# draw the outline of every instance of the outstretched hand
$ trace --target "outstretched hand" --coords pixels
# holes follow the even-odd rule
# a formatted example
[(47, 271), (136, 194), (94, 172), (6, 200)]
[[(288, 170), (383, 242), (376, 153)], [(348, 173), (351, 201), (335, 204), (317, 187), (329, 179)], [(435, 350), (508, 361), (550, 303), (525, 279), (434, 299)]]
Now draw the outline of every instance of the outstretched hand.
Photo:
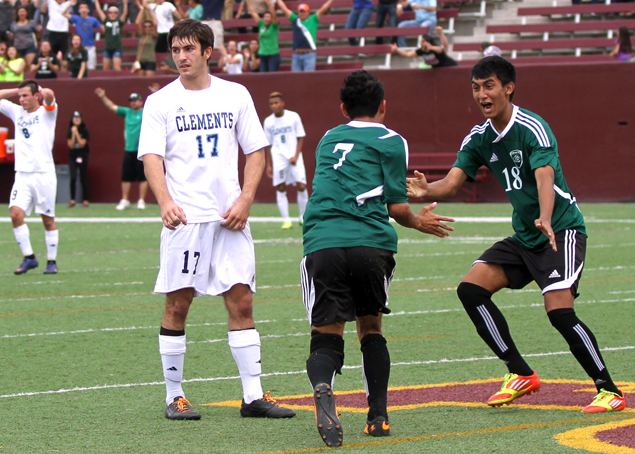
[(420, 171), (415, 170), (414, 174), (414, 178), (406, 178), (407, 186), (407, 196), (417, 198), (422, 198), (426, 196), (428, 191), (428, 184), (424, 174), (419, 172)]
[(417, 215), (419, 222), (417, 228), (420, 232), (431, 234), (440, 237), (444, 237), (449, 235), (448, 231), (454, 231), (453, 227), (443, 223), (440, 221), (451, 222), (455, 222), (454, 218), (434, 214), (432, 211), (437, 205), (437, 201), (423, 208)]
[(535, 226), (549, 239), (549, 243), (554, 251), (557, 252), (557, 247), (555, 239), (555, 236), (549, 220), (535, 219)]

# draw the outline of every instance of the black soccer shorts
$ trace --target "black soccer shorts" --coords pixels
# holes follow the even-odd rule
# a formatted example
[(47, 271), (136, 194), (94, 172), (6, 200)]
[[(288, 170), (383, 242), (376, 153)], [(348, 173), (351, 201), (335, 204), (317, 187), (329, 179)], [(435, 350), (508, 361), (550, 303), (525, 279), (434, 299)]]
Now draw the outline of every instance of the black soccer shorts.
[(316, 251), (305, 256), (301, 263), (301, 282), (304, 302), (310, 324), (317, 327), (328, 325), (342, 320), (353, 321), (358, 317), (391, 313), (388, 307), (388, 290), (395, 268), (394, 252), (379, 248), (365, 247), (353, 247), (349, 248), (330, 248)]
[(125, 151), (124, 154), (122, 169), (122, 182), (135, 182), (137, 181), (142, 182), (146, 181), (143, 162), (137, 159), (137, 152), (131, 152)]
[(510, 237), (496, 243), (482, 254), (476, 262), (495, 263), (501, 265), (509, 282), (508, 288), (519, 289), (534, 281), (539, 285), (543, 294), (550, 291), (565, 289), (570, 289), (574, 297), (578, 297), (577, 289), (584, 265), (587, 236), (577, 231), (571, 229), (555, 233), (557, 252), (553, 251), (548, 242), (537, 248), (530, 250), (524, 248)]

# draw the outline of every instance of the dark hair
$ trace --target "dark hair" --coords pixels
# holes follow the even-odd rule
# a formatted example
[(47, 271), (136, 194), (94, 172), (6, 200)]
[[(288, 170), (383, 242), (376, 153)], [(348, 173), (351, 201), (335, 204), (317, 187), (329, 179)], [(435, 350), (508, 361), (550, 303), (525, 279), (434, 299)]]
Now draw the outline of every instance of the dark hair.
[[(83, 114), (82, 116), (80, 113), (81, 123), (78, 127), (78, 129), (80, 132), (81, 133), (85, 130), (87, 130), (87, 128), (85, 124), (83, 118)], [(70, 121), (69, 122), (69, 131), (73, 125), (74, 127), (73, 119), (76, 117), (75, 112), (74, 112), (71, 117)]]
[(360, 117), (374, 117), (378, 111), (385, 94), (383, 84), (373, 75), (364, 70), (358, 70), (347, 76), (340, 90), (340, 98), (351, 120)]
[(435, 44), (436, 46), (436, 40), (431, 35), (427, 34), (425, 35), (423, 35), (422, 38), (427, 42), (434, 46)]
[(275, 98), (279, 98), (282, 101), (284, 101), (283, 95), (279, 92), (275, 91), (277, 92), (273, 92), (269, 95), (269, 99)]
[(24, 6), (20, 6), (15, 9), (15, 22), (17, 22), (19, 18), (18, 15), (18, 11), (22, 9), (23, 9), (27, 12), (26, 17), (27, 21), (30, 20), (29, 13), (28, 9)]
[(24, 80), (18, 85), (18, 89), (19, 88), (29, 87), (31, 91), (31, 94), (35, 94), (35, 93), (39, 92), (39, 86), (37, 82), (33, 80)]
[[(485, 79), (494, 74), (501, 82), (504, 87), (511, 82), (516, 83), (516, 75), (515, 66), (500, 56), (490, 56), (482, 59), (471, 69), (471, 79)], [(512, 92), (510, 96), (510, 101), (513, 100), (514, 92)]]
[[(72, 34), (70, 42), (71, 40), (70, 55), (72, 56), (76, 56), (81, 54), (84, 49), (83, 45), (83, 41), (81, 35), (77, 34)], [(76, 38), (76, 36), (80, 38), (80, 45), (77, 49), (72, 46), (72, 41), (75, 36)]]
[(487, 48), (491, 46), (491, 43), (489, 42), (482, 42), (481, 45), (481, 51), (485, 51)]
[(173, 40), (176, 38), (193, 42), (198, 42), (201, 46), (201, 55), (204, 55), (205, 49), (214, 47), (214, 36), (210, 27), (194, 19), (187, 19), (178, 22), (172, 27), (168, 35), (168, 47), (171, 52)]
[(619, 52), (630, 54), (632, 50), (630, 35), (629, 30), (627, 26), (621, 26), (618, 31), (619, 45)]

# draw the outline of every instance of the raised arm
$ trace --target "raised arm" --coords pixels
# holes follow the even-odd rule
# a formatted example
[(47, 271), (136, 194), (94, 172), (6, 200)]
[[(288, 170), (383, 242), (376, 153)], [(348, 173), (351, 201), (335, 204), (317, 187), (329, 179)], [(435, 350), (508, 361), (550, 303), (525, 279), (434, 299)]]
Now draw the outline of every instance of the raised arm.
[(250, 211), (251, 206), (254, 200), (256, 191), (261, 179), (265, 165), (264, 148), (246, 155), (246, 162), (244, 170), (244, 183), (240, 196), (227, 212), (220, 215), (226, 220), (220, 225), (231, 230), (243, 230), (246, 226)]
[(118, 109), (118, 106), (108, 98), (107, 97), (104, 89), (103, 89), (99, 87), (95, 89), (95, 93), (102, 101), (106, 107), (114, 113), (116, 114)]
[(417, 57), (416, 50), (408, 50), (402, 49), (397, 46), (397, 44), (391, 44), (391, 53), (397, 53), (402, 56), (407, 57)]
[(267, 5), (270, 13), (271, 13), (272, 17), (272, 23), (277, 24), (279, 23), (279, 21), (276, 10), (273, 0), (266, 0)]
[(540, 218), (535, 220), (535, 225), (548, 239), (553, 250), (557, 251), (554, 232), (552, 231), (551, 223), (555, 200), (554, 182), (555, 178), (555, 173), (554, 168), (549, 165), (537, 168), (534, 172), (537, 184), (540, 212)]
[(319, 18), (317, 19), (321, 19), (324, 14), (329, 10), (334, 0), (327, 0), (320, 8), (316, 13), (316, 16)]
[(258, 23), (261, 19), (256, 9), (252, 3), (251, 0), (242, 0), (247, 3), (247, 8), (249, 13), (252, 17), (255, 22)]
[(186, 19), (187, 17), (185, 13), (181, 7), (181, 0), (174, 0), (175, 11), (173, 11), (173, 16), (177, 21)]
[(122, 13), (120, 17), (121, 22), (125, 23), (128, 17), (129, 10), (128, 7), (128, 3), (127, 1), (123, 1), (123, 9)]
[[(104, 19), (105, 21), (106, 15), (102, 9), (100, 4), (99, 0), (95, 0), (94, 2), (95, 10), (97, 13), (98, 17), (103, 23)], [(124, 6), (127, 2), (124, 1)]]
[(17, 87), (12, 89), (6, 89), (0, 90), (0, 99), (6, 99), (11, 97), (18, 96), (18, 91)]
[(436, 28), (435, 26), (435, 30), (439, 36), (442, 45), (442, 49), (446, 52), (447, 52), (449, 48), (449, 44), (448, 40), (443, 31), (443, 29), (441, 26), (437, 26)]
[(53, 90), (46, 88), (40, 88), (40, 93), (42, 96), (44, 103), (45, 106), (52, 106), (55, 100), (55, 95), (53, 91)]
[(61, 14), (70, 20), (72, 16), (72, 13), (69, 13), (69, 10), (74, 6), (77, 4), (77, 0), (70, 0), (70, 3), (63, 9)]
[(457, 167), (453, 167), (443, 179), (432, 183), (428, 184), (425, 175), (415, 170), (415, 178), (407, 178), (408, 196), (418, 198), (428, 197), (432, 199), (452, 197), (465, 182), (467, 179), (467, 174), (461, 169)]
[(281, 10), (282, 10), (284, 15), (290, 20), (291, 14), (292, 16), (292, 11), (288, 8), (284, 2), (284, 0), (277, 0), (277, 3), (276, 3)]

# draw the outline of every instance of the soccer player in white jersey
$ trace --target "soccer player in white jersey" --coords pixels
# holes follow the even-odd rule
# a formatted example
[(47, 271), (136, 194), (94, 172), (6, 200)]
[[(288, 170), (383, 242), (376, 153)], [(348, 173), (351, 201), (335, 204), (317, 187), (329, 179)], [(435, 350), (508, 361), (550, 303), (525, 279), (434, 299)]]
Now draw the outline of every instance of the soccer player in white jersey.
[(273, 179), (273, 185), (276, 189), (278, 207), (283, 219), (282, 229), (286, 230), (293, 228), (289, 214), (289, 206), (286, 189), (286, 185), (295, 185), (297, 189), (297, 200), (299, 207), (301, 225), (308, 200), (308, 194), (306, 188), (306, 175), (302, 152), (305, 133), (300, 116), (295, 112), (285, 109), (285, 104), (282, 94), (278, 92), (272, 92), (269, 97), (269, 105), (273, 113), (264, 120), (264, 128), (267, 139), (271, 145), (266, 151), (266, 172), (268, 177)]
[[(52, 152), (58, 108), (53, 90), (42, 88), (34, 81), (27, 80), (20, 83), (17, 89), (0, 90), (0, 112), (11, 119), (15, 125), (15, 181), (11, 191), (9, 208), (15, 236), (25, 259), (15, 271), (16, 275), (40, 266), (31, 246), (29, 229), (24, 219), (35, 209), (35, 213), (41, 215), (45, 230), (45, 236), (48, 258), (45, 274), (54, 274), (58, 272), (56, 259), (59, 236), (57, 227), (54, 219), (57, 182)], [(12, 103), (5, 98), (19, 96), (19, 105)]]
[[(160, 269), (154, 292), (166, 294), (166, 305), (159, 336), (159, 345), (166, 386), (166, 419), (200, 419), (200, 415), (185, 398), (181, 384), (186, 346), (185, 321), (194, 296), (223, 295), (229, 318), (229, 345), (239, 371), (243, 388), (242, 416), (282, 418), (295, 416), (294, 410), (278, 406), (268, 393), (264, 397), (261, 385), (260, 337), (255, 328), (252, 312), (252, 294), (255, 290), (255, 255), (248, 219), (251, 206), (264, 169), (264, 149), (268, 144), (258, 118), (249, 92), (241, 85), (210, 76), (207, 68), (214, 40), (211, 28), (197, 21), (188, 19), (173, 25), (167, 41), (181, 77), (149, 97), (144, 109), (138, 156), (143, 159), (147, 178), (160, 206), (162, 221)], [(242, 149), (246, 159), (242, 191), (238, 179), (238, 144)]]

